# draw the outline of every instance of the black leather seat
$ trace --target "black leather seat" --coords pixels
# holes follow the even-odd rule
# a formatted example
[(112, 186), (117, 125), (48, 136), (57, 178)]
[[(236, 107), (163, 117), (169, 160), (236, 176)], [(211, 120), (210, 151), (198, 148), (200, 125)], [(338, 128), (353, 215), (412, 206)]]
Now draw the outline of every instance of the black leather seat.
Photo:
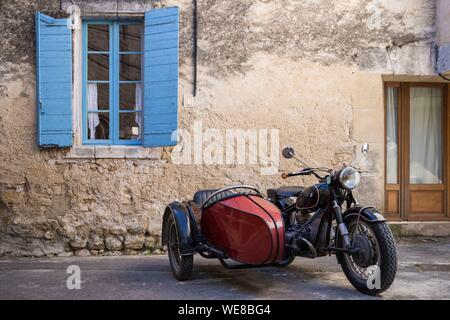
[(200, 206), (207, 200), (210, 195), (219, 190), (220, 189), (215, 189), (211, 190), (200, 190), (195, 193), (193, 198), (193, 202)]
[[(210, 200), (206, 206), (208, 207), (217, 202), (230, 198), (241, 195), (255, 194), (254, 190), (253, 193), (248, 190), (246, 192), (245, 187), (242, 191), (239, 185), (230, 189), (225, 190), (217, 194), (212, 198)], [(193, 198), (193, 202), (197, 204), (198, 206), (202, 206), (209, 197), (220, 189), (208, 189), (204, 190), (200, 190), (195, 193)]]
[[(212, 190), (201, 190), (197, 191), (194, 195), (193, 200), (196, 204), (200, 206), (214, 193), (221, 189), (214, 189)], [(223, 191), (214, 196), (209, 202), (208, 206), (209, 206), (216, 202), (223, 200), (232, 196), (236, 194), (230, 191)]]
[(300, 186), (285, 186), (275, 189), (268, 189), (267, 192), (268, 197), (273, 200), (280, 199), (280, 198), (293, 197), (297, 196), (300, 192), (304, 190), (304, 187)]

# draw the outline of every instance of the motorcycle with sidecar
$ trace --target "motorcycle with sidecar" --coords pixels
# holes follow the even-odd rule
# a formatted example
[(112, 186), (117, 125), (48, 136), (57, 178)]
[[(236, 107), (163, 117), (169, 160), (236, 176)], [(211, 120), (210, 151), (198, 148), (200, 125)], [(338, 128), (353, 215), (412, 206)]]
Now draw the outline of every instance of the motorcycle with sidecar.
[[(366, 294), (375, 295), (387, 290), (394, 280), (397, 268), (397, 258), (394, 238), (383, 216), (375, 207), (359, 205), (352, 192), (360, 183), (360, 170), (349, 166), (344, 166), (338, 170), (320, 167), (311, 167), (295, 156), (294, 149), (287, 147), (282, 152), (285, 159), (295, 158), (302, 166), (302, 170), (281, 174), (284, 179), (297, 176), (314, 176), (319, 182), (309, 187), (287, 186), (267, 190), (267, 199), (255, 187), (243, 185), (232, 186), (217, 190), (201, 190), (196, 192), (192, 200), (182, 202), (174, 201), (167, 206), (163, 215), (162, 244), (167, 246), (170, 265), (175, 278), (181, 281), (190, 279), (193, 268), (193, 256), (198, 253), (201, 257), (218, 259), (224, 267), (232, 269), (250, 268), (266, 266), (288, 266), (296, 257), (315, 258), (335, 254), (347, 278), (356, 289)], [(369, 151), (366, 143), (362, 149), (363, 154)]]

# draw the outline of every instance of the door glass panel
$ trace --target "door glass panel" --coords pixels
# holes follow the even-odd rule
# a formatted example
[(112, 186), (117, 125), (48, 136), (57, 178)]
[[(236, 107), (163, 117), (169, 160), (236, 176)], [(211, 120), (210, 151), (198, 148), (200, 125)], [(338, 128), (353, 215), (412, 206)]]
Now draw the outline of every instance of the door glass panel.
[(398, 184), (398, 116), (398, 89), (394, 87), (387, 87), (386, 116), (386, 163), (387, 167), (386, 174), (387, 174), (386, 181), (389, 184)]
[(428, 88), (412, 87), (410, 93), (410, 184), (438, 184), (442, 183), (442, 164), (443, 152), (442, 148), (443, 114), (443, 90), (440, 88)]

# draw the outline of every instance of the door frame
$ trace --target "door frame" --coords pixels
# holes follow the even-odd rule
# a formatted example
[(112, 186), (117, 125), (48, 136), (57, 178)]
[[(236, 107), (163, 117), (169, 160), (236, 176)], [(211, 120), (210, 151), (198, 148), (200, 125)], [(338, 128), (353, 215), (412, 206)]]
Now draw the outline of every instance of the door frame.
[[(449, 181), (448, 159), (450, 159), (450, 148), (448, 147), (450, 132), (450, 127), (449, 123), (450, 119), (449, 108), (450, 100), (449, 93), (450, 85), (445, 83), (437, 82), (432, 83), (416, 82), (385, 82), (384, 87), (384, 174), (384, 202), (386, 215), (390, 220), (397, 221), (435, 221), (450, 220), (449, 215), (450, 210), (449, 205), (450, 194)], [(443, 146), (443, 169), (442, 173), (443, 177), (443, 185), (419, 185), (412, 189), (425, 190), (432, 188), (442, 188), (444, 193), (443, 206), (444, 213), (410, 213), (410, 201), (408, 201), (410, 196), (409, 172), (410, 122), (410, 87), (439, 87), (443, 89), (443, 130), (442, 134)], [(390, 86), (398, 89), (397, 124), (398, 153), (397, 158), (397, 184), (387, 184), (387, 154), (386, 150), (387, 142), (387, 90)], [(397, 195), (396, 212), (388, 210), (389, 191), (396, 191)]]

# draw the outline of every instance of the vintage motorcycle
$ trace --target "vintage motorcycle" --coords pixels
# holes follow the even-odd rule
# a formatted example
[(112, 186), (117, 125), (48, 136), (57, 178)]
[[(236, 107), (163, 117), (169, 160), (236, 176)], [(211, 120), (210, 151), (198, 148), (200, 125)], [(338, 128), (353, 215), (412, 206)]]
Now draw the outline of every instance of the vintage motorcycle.
[[(192, 201), (172, 202), (166, 207), (163, 218), (162, 235), (162, 243), (168, 247), (168, 255), (172, 271), (176, 279), (182, 281), (190, 278), (193, 270), (193, 255), (197, 253), (206, 258), (217, 258), (223, 266), (231, 269), (270, 266), (287, 266), (297, 257), (313, 258), (335, 254), (347, 278), (356, 289), (366, 294), (375, 295), (387, 290), (391, 285), (396, 275), (397, 263), (395, 241), (385, 219), (377, 209), (371, 206), (362, 206), (358, 204), (352, 192), (360, 182), (360, 170), (347, 166), (336, 171), (326, 168), (312, 168), (296, 157), (293, 149), (288, 147), (281, 152), (286, 159), (294, 158), (304, 167), (300, 171), (281, 174), (283, 178), (312, 175), (320, 181), (311, 187), (290, 186), (267, 190), (267, 199), (254, 187), (241, 185), (228, 187), (218, 190), (202, 190), (195, 193)], [(362, 149), (363, 154), (369, 151), (366, 143)]]

